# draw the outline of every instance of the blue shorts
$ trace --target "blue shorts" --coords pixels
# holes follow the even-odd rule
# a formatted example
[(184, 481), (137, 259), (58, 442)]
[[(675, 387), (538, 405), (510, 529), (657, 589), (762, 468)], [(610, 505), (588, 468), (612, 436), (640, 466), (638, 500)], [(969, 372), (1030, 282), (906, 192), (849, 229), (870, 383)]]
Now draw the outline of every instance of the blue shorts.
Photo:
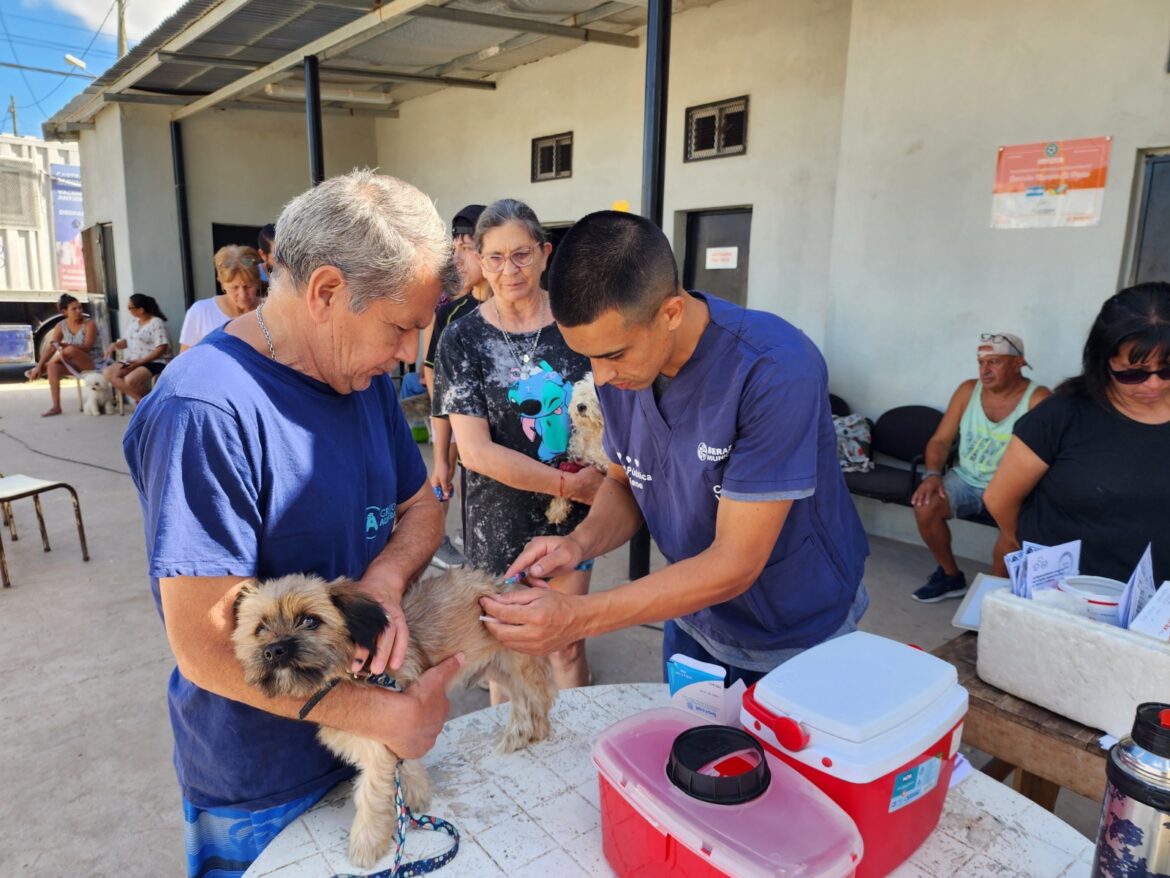
[(950, 511), (950, 518), (974, 516), (984, 510), (983, 498), (984, 490), (973, 486), (968, 483), (952, 469), (947, 472), (942, 478), (943, 486), (946, 492)]
[(188, 878), (240, 878), (268, 844), (287, 826), (324, 797), (331, 785), (288, 803), (254, 811), (237, 806), (226, 806), (202, 809), (183, 799), (184, 829)]

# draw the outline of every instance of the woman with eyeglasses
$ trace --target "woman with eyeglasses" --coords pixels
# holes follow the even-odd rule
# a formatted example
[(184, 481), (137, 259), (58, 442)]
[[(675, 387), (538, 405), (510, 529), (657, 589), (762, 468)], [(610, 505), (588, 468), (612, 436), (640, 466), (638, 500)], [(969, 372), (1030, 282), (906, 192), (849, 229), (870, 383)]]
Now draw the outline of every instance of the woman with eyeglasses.
[(1080, 572), (1126, 581), (1151, 542), (1156, 582), (1170, 579), (1170, 468), (1165, 463), (1170, 444), (1170, 283), (1146, 283), (1123, 290), (1106, 301), (1091, 329), (1084, 348), (1082, 374), (1064, 381), (1050, 397), (1017, 422), (1008, 450), (985, 494), (985, 504), (1001, 528), (999, 549), (1015, 551), (1024, 540), (1047, 545), (1082, 539)]
[(256, 249), (250, 246), (228, 245), (216, 251), (214, 258), (217, 280), (224, 294), (197, 301), (187, 310), (180, 335), (180, 354), (196, 344), (205, 336), (238, 316), (255, 310), (260, 301), (261, 281), (261, 257)]
[[(477, 220), (475, 238), (478, 259), (493, 295), (472, 313), (447, 327), (441, 336), (435, 361), (434, 415), (448, 416), (466, 473), (463, 501), (465, 557), (470, 565), (500, 576), (534, 536), (568, 534), (584, 517), (604, 476), (594, 468), (564, 469), (570, 429), (568, 403), (574, 383), (591, 379), (588, 360), (569, 349), (553, 319), (541, 278), (552, 248), (533, 210), (521, 202), (505, 198), (488, 206)], [(587, 684), (590, 678), (582, 640), (551, 656), (556, 683), (563, 689)], [(592, 564), (590, 560), (571, 573), (553, 581), (552, 587), (570, 594), (587, 594)], [(562, 496), (575, 502), (568, 519), (556, 526), (545, 518), (551, 498)]]
[(141, 294), (134, 294), (129, 297), (128, 308), (131, 320), (124, 336), (108, 346), (105, 353), (107, 358), (113, 358), (117, 350), (125, 350), (123, 359), (106, 367), (103, 371), (106, 380), (116, 389), (138, 402), (150, 391), (152, 379), (161, 373), (170, 358), (170, 341), (165, 325), (166, 318), (153, 297)]

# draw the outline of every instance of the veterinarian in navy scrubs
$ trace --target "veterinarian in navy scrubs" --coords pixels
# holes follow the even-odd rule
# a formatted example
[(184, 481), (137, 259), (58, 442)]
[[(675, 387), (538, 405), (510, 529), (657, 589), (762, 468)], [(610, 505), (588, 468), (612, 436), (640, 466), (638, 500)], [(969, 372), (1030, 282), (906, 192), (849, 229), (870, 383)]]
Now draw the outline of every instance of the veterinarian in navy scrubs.
[[(413, 359), (444, 282), (454, 278), (447, 228), (426, 196), (400, 180), (359, 171), (329, 180), (290, 202), (280, 217), (271, 295), (262, 306), (215, 331), (171, 365), (134, 414), (122, 444), (142, 505), (152, 590), (177, 661), (168, 692), (190, 875), (239, 876), (278, 832), (351, 772), (317, 741), (315, 721), (381, 741), (404, 758), (418, 758), (432, 747), (449, 710), (443, 687), (459, 669), (459, 656), (434, 667), (402, 693), (340, 685), (314, 708), (310, 723), (297, 721), (302, 699), (269, 698), (247, 683), (232, 648), (233, 603), (242, 581), (302, 573), (354, 579), (385, 608), (391, 621), (380, 638), (370, 668), (373, 673), (402, 665), (408, 636), (400, 599), (407, 585), (426, 566), (442, 535), (441, 513), (388, 374), (399, 360)], [(368, 655), (360, 648), (354, 658), (359, 669)]]
[(678, 284), (676, 264), (664, 234), (647, 219), (610, 210), (583, 217), (563, 239), (550, 271), (550, 307), (569, 346), (590, 358), (605, 421), (604, 448), (613, 463), (586, 519), (568, 536), (533, 539), (507, 573), (525, 571), (533, 584), (624, 544), (644, 521), (670, 565), (622, 587), (579, 597), (537, 588), (482, 600), (490, 631), (507, 646), (540, 655), (566, 642), (637, 624), (664, 621), (664, 660), (676, 652), (721, 665), (748, 684), (803, 649), (854, 629), (869, 603), (862, 576), (869, 545), (840, 472), (828, 397), (826, 365), (817, 348), (799, 330), (773, 314), (746, 310), (715, 297), (684, 291)]

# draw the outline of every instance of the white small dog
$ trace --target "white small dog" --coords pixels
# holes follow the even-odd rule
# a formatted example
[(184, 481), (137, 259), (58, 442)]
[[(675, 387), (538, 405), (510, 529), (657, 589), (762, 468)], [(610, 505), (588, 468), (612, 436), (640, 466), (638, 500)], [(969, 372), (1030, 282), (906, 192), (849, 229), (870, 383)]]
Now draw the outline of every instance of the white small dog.
[[(587, 373), (582, 380), (574, 384), (569, 404), (569, 412), (572, 425), (567, 455), (569, 460), (582, 467), (593, 466), (603, 473), (607, 471), (610, 463), (603, 450), (602, 439), (604, 424), (592, 373)], [(559, 524), (566, 519), (571, 508), (571, 501), (566, 498), (553, 497), (546, 512), (546, 519), (553, 524)]]
[(81, 377), (82, 387), (82, 409), (85, 414), (95, 416), (106, 414), (113, 414), (115, 410), (115, 403), (112, 386), (106, 381), (100, 372), (90, 371), (82, 373)]

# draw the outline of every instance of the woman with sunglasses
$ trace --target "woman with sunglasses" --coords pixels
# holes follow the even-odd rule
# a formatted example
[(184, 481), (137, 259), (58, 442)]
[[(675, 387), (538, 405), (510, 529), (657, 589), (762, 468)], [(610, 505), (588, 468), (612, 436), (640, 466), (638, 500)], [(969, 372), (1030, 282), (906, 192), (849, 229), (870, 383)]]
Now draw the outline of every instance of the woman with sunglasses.
[[(567, 403), (574, 383), (591, 379), (588, 360), (569, 349), (553, 319), (541, 278), (552, 248), (533, 210), (521, 202), (505, 198), (488, 206), (478, 218), (475, 237), (478, 259), (493, 295), (472, 313), (447, 327), (441, 336), (434, 365), (434, 415), (448, 416), (466, 473), (463, 493), (464, 555), (470, 565), (500, 576), (534, 536), (567, 534), (583, 519), (604, 476), (591, 466), (573, 472), (559, 467), (566, 457), (570, 426)], [(563, 689), (587, 684), (590, 677), (583, 644), (580, 640), (551, 656), (556, 683)], [(575, 595), (588, 592), (591, 561), (577, 570), (552, 582), (552, 587)], [(551, 525), (545, 517), (550, 500), (560, 495), (576, 502), (566, 522)]]
[(1015, 551), (1024, 540), (1047, 545), (1082, 539), (1080, 572), (1126, 581), (1148, 544), (1152, 543), (1155, 581), (1170, 579), (1170, 468), (1164, 463), (1170, 444), (1170, 283), (1146, 283), (1123, 290), (1106, 301), (1091, 329), (1084, 349), (1082, 374), (1064, 381), (1050, 397), (1018, 421), (1004, 459), (985, 493), (985, 504), (1001, 528), (999, 550)]
[(166, 317), (153, 297), (142, 294), (134, 294), (129, 297), (127, 309), (131, 318), (126, 329), (126, 335), (108, 346), (105, 352), (107, 358), (112, 360), (118, 350), (125, 350), (124, 358), (107, 366), (102, 372), (106, 379), (117, 391), (124, 393), (137, 403), (150, 391), (153, 378), (160, 375), (170, 358), (170, 341), (165, 325)]

